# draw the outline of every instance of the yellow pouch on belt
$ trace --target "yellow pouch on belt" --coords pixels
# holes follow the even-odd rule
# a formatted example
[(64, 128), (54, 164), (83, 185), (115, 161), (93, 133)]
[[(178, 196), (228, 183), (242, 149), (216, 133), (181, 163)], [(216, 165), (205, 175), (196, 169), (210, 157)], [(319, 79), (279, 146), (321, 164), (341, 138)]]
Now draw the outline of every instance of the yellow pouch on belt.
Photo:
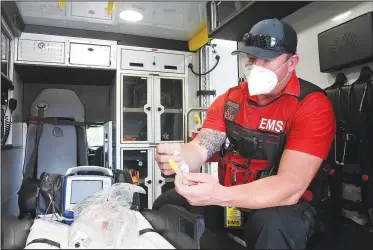
[(228, 228), (232, 228), (241, 229), (243, 226), (243, 216), (242, 211), (237, 208), (231, 207), (225, 207), (225, 227)]

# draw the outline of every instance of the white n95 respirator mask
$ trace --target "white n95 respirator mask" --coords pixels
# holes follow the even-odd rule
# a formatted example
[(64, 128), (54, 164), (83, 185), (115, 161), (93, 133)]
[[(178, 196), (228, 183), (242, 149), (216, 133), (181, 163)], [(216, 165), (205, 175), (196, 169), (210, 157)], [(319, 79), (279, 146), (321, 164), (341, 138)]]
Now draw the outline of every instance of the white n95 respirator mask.
[(263, 95), (268, 94), (275, 88), (277, 84), (281, 83), (288, 75), (288, 72), (286, 75), (279, 83), (277, 75), (274, 73), (284, 66), (287, 62), (286, 62), (274, 71), (272, 71), (263, 67), (256, 65), (252, 65), (245, 67), (245, 72), (244, 74), (246, 79), (248, 83), (248, 87), (250, 95)]

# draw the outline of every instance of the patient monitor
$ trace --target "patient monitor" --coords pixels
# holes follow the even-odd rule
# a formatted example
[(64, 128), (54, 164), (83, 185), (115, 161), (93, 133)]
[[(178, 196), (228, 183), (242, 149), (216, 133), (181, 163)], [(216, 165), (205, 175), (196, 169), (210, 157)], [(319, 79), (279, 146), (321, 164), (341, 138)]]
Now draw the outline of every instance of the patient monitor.
[[(109, 169), (101, 167), (91, 166), (81, 166), (77, 167), (71, 168), (67, 171), (65, 178), (64, 185), (64, 200), (63, 204), (65, 213), (68, 212), (72, 212), (75, 205), (78, 204), (88, 198), (95, 193), (100, 191), (111, 186), (114, 181), (113, 176), (113, 172)], [(79, 175), (79, 173), (84, 173), (83, 175)]]

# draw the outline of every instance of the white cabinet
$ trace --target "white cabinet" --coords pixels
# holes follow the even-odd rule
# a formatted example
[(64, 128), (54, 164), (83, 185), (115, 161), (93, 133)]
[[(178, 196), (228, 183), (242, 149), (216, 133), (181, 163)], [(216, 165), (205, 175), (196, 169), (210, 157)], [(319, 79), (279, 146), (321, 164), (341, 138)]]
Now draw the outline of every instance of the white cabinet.
[(146, 71), (153, 72), (184, 74), (185, 72), (185, 61), (186, 57), (184, 54), (170, 53), (160, 52), (156, 51), (147, 51), (131, 49), (122, 49), (121, 54), (121, 69), (126, 70)]
[(17, 60), (27, 62), (43, 63), (64, 64), (65, 62), (65, 42), (60, 42), (43, 40), (23, 39), (18, 39), (18, 48), (17, 53), (18, 57)]
[(182, 142), (184, 139), (183, 127), (184, 129), (184, 83), (185, 79), (182, 77), (173, 77), (153, 76), (146, 74), (141, 74), (121, 73), (120, 106), (121, 106), (120, 119), (120, 127), (121, 143), (130, 144), (158, 143), (165, 142)]
[[(147, 163), (148, 173), (139, 174), (145, 176), (142, 181), (149, 195), (140, 202), (147, 202), (143, 207), (151, 207), (155, 199), (167, 190), (174, 187), (174, 176), (164, 176), (160, 171), (154, 158), (157, 146), (161, 143), (182, 143), (184, 139), (184, 113), (186, 105), (188, 73), (187, 66), (187, 60), (189, 53), (128, 46), (119, 46), (119, 53), (117, 81), (117, 123), (116, 127), (118, 154), (122, 156), (131, 152), (152, 152), (151, 162)], [(118, 168), (132, 168), (137, 164), (143, 164), (142, 160), (133, 161), (133, 166), (117, 157)]]
[(74, 65), (85, 65), (96, 66), (111, 67), (111, 46), (109, 45), (88, 44), (84, 43), (78, 43), (70, 42), (70, 51), (69, 64)]
[(93, 20), (112, 20), (114, 15), (108, 15), (105, 9), (108, 5), (107, 1), (104, 1), (100, 2), (71, 2), (71, 17), (76, 18), (81, 18)]
[(121, 53), (121, 69), (129, 70), (144, 71), (155, 71), (155, 66), (153, 65), (155, 53), (136, 50), (122, 50)]
[(22, 33), (21, 37), (16, 40), (17, 52), (15, 57), (16, 63), (38, 65), (47, 65), (71, 67), (97, 68), (110, 69), (116, 69), (117, 41), (78, 38), (70, 37), (49, 35), (30, 33)]
[(185, 72), (185, 55), (160, 53), (156, 53), (155, 55), (156, 71), (160, 72), (173, 73), (177, 73), (184, 74)]

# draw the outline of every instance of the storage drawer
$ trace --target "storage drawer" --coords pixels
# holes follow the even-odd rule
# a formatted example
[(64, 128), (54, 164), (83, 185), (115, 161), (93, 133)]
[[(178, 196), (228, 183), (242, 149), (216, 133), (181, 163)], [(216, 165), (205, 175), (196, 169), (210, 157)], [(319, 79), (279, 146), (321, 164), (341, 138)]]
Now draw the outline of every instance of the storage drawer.
[(98, 20), (112, 20), (114, 15), (108, 15), (105, 9), (108, 5), (107, 1), (91, 2), (84, 1), (80, 2), (74, 2), (76, 1), (72, 2), (71, 3), (71, 16), (75, 18), (75, 19), (79, 18), (83, 18), (97, 21)]
[(159, 52), (142, 51), (134, 50), (127, 50), (123, 49), (121, 55), (121, 68), (123, 69), (145, 71), (161, 72), (174, 73), (185, 73), (185, 56), (181, 54), (175, 54)]
[(127, 50), (123, 49), (121, 53), (121, 69), (131, 70), (148, 71), (155, 71), (155, 67), (153, 64), (153, 62), (155, 58), (155, 53), (153, 52), (144, 51), (132, 50)]
[(36, 40), (20, 39), (18, 43), (18, 61), (37, 62), (54, 63), (65, 64), (65, 43), (63, 42), (44, 41), (40, 40)]
[(155, 59), (157, 71), (161, 72), (174, 73), (179, 73), (183, 74), (185, 71), (185, 56), (181, 54), (180, 54), (179, 54), (157, 53)]
[(110, 67), (111, 63), (111, 46), (109, 45), (84, 44), (84, 43), (70, 43), (70, 53), (69, 64), (76, 65), (99, 66)]

